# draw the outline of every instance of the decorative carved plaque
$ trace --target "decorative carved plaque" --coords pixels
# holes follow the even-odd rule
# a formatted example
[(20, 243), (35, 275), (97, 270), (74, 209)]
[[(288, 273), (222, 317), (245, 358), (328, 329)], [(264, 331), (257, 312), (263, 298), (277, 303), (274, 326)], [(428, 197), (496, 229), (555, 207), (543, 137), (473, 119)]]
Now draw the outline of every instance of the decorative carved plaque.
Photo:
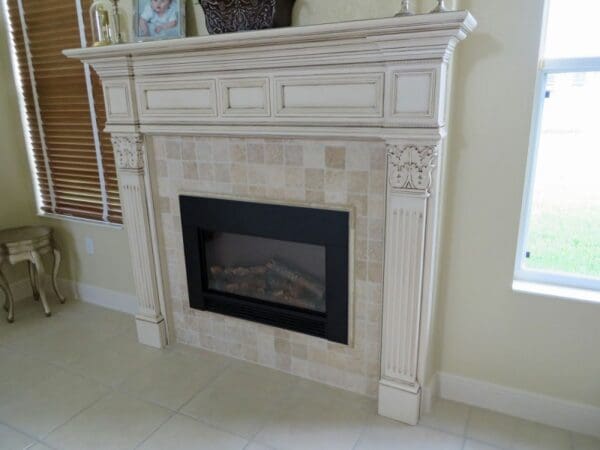
[(128, 169), (135, 169), (139, 170), (144, 168), (144, 159), (143, 150), (144, 144), (142, 136), (137, 134), (125, 135), (117, 135), (113, 134), (111, 138), (115, 153), (116, 165), (119, 170)]
[(390, 144), (388, 147), (389, 169), (389, 180), (392, 188), (399, 189), (422, 191), (428, 192), (432, 181), (432, 173), (437, 163), (438, 149), (437, 145), (396, 145)]

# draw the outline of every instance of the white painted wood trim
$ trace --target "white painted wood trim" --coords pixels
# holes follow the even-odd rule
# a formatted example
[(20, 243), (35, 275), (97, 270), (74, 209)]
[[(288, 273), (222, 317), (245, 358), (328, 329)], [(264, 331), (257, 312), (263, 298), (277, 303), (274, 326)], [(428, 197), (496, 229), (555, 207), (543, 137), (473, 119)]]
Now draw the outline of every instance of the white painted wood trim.
[[(134, 295), (74, 281), (65, 279), (59, 279), (58, 282), (61, 290), (67, 298), (67, 302), (77, 300), (103, 307), (109, 309), (129, 314), (133, 316), (137, 313), (137, 297)], [(31, 286), (28, 278), (11, 283), (11, 289), (16, 301), (20, 302), (32, 298), (32, 293)]]
[[(101, 196), (103, 209), (102, 218), (104, 222), (108, 222), (108, 200), (101, 148), (97, 117), (96, 112), (90, 68), (89, 64), (84, 64), (84, 72), (88, 102), (90, 110), (90, 117), (95, 150)], [(87, 47), (87, 44), (81, 0), (75, 0), (80, 36), (80, 41), (83, 48)]]
[(42, 154), (44, 162), (44, 166), (47, 178), (52, 212), (56, 212), (56, 204), (52, 174), (49, 162), (44, 130), (42, 122), (34, 70), (32, 62), (32, 57), (30, 49), (30, 43), (27, 31), (27, 24), (26, 24), (22, 0), (18, 0), (19, 15), (23, 32), (24, 43), (28, 67), (32, 90), (34, 105), (42, 149)]
[(438, 374), (440, 387), (440, 398), (455, 401), (536, 422), (547, 425), (565, 429), (575, 432), (600, 437), (600, 408), (590, 405), (572, 402), (557, 398), (513, 388), (442, 372)]

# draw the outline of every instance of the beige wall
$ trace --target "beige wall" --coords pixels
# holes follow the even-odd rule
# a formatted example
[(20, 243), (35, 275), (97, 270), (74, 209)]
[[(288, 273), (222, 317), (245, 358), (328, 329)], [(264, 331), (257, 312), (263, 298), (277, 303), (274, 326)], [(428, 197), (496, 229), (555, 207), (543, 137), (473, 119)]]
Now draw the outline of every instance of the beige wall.
[[(17, 131), (21, 128), (17, 96), (11, 69), (6, 30), (5, 21), (1, 19), (0, 24), (0, 229), (19, 225), (30, 222), (35, 216), (34, 197), (26, 152), (21, 134)], [(8, 267), (4, 270), (11, 281), (23, 277), (24, 271), (15, 272)]]
[(600, 305), (518, 294), (511, 290), (511, 285), (526, 163), (543, 5), (543, 0), (507, 0), (500, 2), (485, 0), (466, 0), (463, 5), (472, 12), (480, 24), (475, 34), (458, 49), (456, 85), (449, 150), (449, 189), (446, 207), (445, 247), (442, 261), (443, 281), (440, 288), (442, 311), (441, 356), (440, 364), (443, 371), (571, 400), (600, 406), (600, 361), (598, 348), (600, 341)]
[[(600, 307), (596, 305), (517, 294), (510, 290), (525, 169), (541, 21), (542, 0), (518, 1), (464, 0), (463, 6), (471, 10), (480, 22), (477, 33), (459, 46), (448, 158), (448, 190), (446, 198), (444, 243), (441, 271), (438, 358), (438, 366), (443, 371), (571, 400), (600, 406), (600, 361), (597, 347), (600, 340)], [(51, 221), (60, 231), (60, 240), (67, 254), (65, 277), (114, 290), (133, 292), (125, 231), (63, 221)], [(0, 226), (31, 220), (34, 210), (23, 145), (18, 130), (16, 102), (7, 66), (5, 32), (0, 50), (0, 116), (8, 119), (0, 121), (0, 192), (10, 189), (11, 197), (0, 201)], [(294, 15), (295, 24), (308, 24), (335, 20), (369, 18), (390, 15), (399, 8), (400, 0), (298, 0)], [(86, 255), (84, 239), (87, 235), (95, 239), (96, 255)], [(192, 26), (201, 29), (201, 17), (196, 13), (190, 19)], [(422, 9), (429, 9), (434, 1), (427, 1)]]
[[(0, 228), (19, 226), (37, 223), (41, 223), (54, 227), (59, 245), (63, 252), (64, 261), (60, 277), (123, 292), (130, 293), (134, 292), (125, 230), (94, 225), (51, 219), (37, 218), (35, 201), (25, 144), (22, 134), (18, 100), (14, 84), (8, 43), (4, 8), (0, 8), (0, 179)], [(85, 251), (85, 237), (91, 237), (95, 243), (95, 255), (88, 255)], [(25, 275), (23, 269), (15, 271), (7, 267), (8, 275), (12, 282)]]

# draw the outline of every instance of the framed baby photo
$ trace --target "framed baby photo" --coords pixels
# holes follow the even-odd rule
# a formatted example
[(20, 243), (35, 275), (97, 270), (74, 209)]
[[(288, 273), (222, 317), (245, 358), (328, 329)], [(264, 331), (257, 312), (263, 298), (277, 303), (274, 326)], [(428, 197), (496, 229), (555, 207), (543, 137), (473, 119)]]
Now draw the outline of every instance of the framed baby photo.
[(180, 38), (185, 37), (185, 0), (134, 0), (133, 4), (134, 8), (134, 24), (133, 28), (136, 41), (145, 41), (167, 39)]

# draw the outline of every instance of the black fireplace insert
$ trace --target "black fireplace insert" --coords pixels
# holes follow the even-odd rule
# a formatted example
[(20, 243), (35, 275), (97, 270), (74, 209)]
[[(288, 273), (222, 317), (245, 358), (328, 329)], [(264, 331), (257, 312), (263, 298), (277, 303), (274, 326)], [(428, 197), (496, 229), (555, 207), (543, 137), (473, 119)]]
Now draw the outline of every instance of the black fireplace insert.
[(195, 309), (206, 310), (325, 338), (331, 341), (348, 344), (349, 274), (349, 212), (203, 197), (180, 196), (180, 202), (190, 306)]

